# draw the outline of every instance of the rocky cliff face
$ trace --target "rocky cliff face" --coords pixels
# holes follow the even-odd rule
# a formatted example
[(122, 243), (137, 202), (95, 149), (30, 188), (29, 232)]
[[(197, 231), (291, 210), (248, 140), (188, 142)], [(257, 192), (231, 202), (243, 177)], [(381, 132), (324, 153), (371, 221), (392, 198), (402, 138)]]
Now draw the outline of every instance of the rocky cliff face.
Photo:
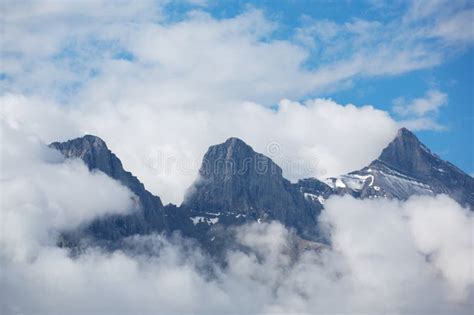
[(199, 173), (199, 178), (190, 189), (182, 206), (189, 209), (196, 217), (209, 214), (214, 215), (213, 219), (225, 224), (234, 224), (238, 222), (277, 220), (290, 227), (294, 228), (300, 233), (309, 237), (315, 235), (316, 219), (322, 207), (320, 204), (307, 202), (297, 187), (282, 177), (282, 169), (269, 158), (256, 152), (240, 139), (230, 138), (224, 143), (210, 147), (204, 157)]

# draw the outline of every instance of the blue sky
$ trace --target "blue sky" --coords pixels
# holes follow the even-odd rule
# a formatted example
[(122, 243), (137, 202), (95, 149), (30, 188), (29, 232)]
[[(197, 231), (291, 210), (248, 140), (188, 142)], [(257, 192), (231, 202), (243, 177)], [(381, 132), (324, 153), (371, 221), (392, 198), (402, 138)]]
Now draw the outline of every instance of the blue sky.
[[(440, 124), (444, 126), (444, 130), (438, 131), (416, 131), (418, 137), (444, 159), (451, 161), (470, 174), (474, 174), (474, 93), (473, 89), (474, 75), (474, 54), (472, 43), (452, 53), (448, 53), (446, 60), (435, 66), (398, 75), (355, 79), (348, 87), (338, 91), (310, 93), (306, 96), (327, 97), (335, 100), (340, 103), (371, 104), (379, 108), (390, 111), (393, 105), (393, 100), (402, 95), (407, 98), (414, 98), (421, 97), (426, 90), (433, 88), (439, 89), (448, 95), (448, 105), (440, 108), (437, 118)], [(343, 23), (359, 19), (383, 21), (387, 23), (393, 20), (398, 19), (409, 9), (410, 3), (402, 1), (395, 1), (391, 3), (386, 3), (375, 1), (361, 1), (301, 0), (297, 1), (210, 1), (206, 10), (218, 18), (228, 18), (243, 12), (251, 6), (263, 10), (267, 16), (279, 23), (279, 28), (273, 35), (277, 38), (287, 39), (294, 36), (295, 28), (301, 27), (306, 19), (323, 19)], [(472, 8), (472, 3), (461, 4), (465, 9)], [(470, 32), (466, 29), (459, 29), (458, 32)], [(474, 21), (468, 27), (474, 28)], [(314, 62), (318, 63), (316, 56)]]
[[(114, 1), (5, 1), (2, 16), (0, 91), (2, 99), (2, 118), (29, 129), (46, 142), (92, 133), (104, 138), (128, 167), (161, 196), (166, 195), (163, 190), (176, 191), (179, 196), (195, 176), (179, 174), (152, 174), (144, 161), (149, 154), (157, 151), (198, 162), (208, 146), (232, 136), (240, 136), (264, 154), (267, 143), (275, 140), (281, 143), (282, 157), (272, 157), (281, 164), (285, 160), (318, 161), (320, 174), (336, 175), (367, 165), (388, 142), (400, 126), (408, 126), (435, 152), (470, 174), (474, 173), (473, 131), (474, 5), (471, 1), (328, 1), (215, 1), (211, 0), (118, 2)], [(309, 171), (292, 178), (318, 175)], [(351, 137), (356, 137), (359, 147), (353, 146)], [(303, 113), (301, 107), (308, 107), (308, 113)]]

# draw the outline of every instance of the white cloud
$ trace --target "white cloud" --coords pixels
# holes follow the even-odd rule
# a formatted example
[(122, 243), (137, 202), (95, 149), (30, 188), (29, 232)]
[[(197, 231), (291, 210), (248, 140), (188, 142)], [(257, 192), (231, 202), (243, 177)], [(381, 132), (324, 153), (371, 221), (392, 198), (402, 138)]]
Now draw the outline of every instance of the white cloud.
[(448, 95), (438, 90), (428, 90), (423, 97), (413, 99), (408, 101), (402, 97), (398, 98), (393, 101), (393, 111), (404, 119), (400, 124), (412, 130), (443, 130), (446, 128), (436, 121), (440, 108), (448, 104)]
[(439, 112), (439, 107), (447, 105), (448, 99), (447, 94), (437, 90), (428, 90), (423, 98), (416, 98), (408, 102), (404, 98), (399, 98), (394, 101), (394, 111), (398, 114), (403, 116), (414, 115), (419, 117), (434, 113), (435, 114)]
[(468, 44), (474, 43), (474, 8), (469, 10), (461, 11), (450, 17), (440, 22), (435, 28), (432, 32), (433, 36), (440, 37), (452, 42), (464, 42)]
[(474, 222), (472, 212), (466, 209), (463, 209), (451, 199), (442, 196), (432, 199), (427, 199), (419, 197), (410, 199), (405, 206), (407, 210), (410, 219), (409, 224), (410, 231), (414, 237), (415, 244), (422, 253), (429, 255), (436, 268), (440, 270), (450, 286), (450, 294), (452, 298), (462, 299), (468, 297), (469, 289), (474, 283), (473, 241), (474, 231), (472, 228)]
[(219, 19), (207, 14), (203, 8), (188, 12), (180, 21), (169, 21), (166, 11), (166, 1), (141, 1), (132, 4), (124, 2), (119, 5), (111, 1), (78, 1), (66, 2), (48, 1), (40, 4), (34, 1), (12, 2), (5, 6), (6, 12), (2, 16), (3, 34), (1, 38), (5, 72), (9, 78), (1, 83), (7, 91), (54, 95), (73, 103), (78, 101), (75, 97), (87, 102), (155, 102), (165, 106), (219, 106), (229, 100), (252, 101), (270, 105), (284, 98), (298, 99), (312, 93), (332, 88), (354, 78), (399, 74), (440, 64), (458, 43), (450, 40), (443, 41), (444, 35), (437, 36), (441, 42), (433, 43), (432, 29), (441, 34), (464, 33), (455, 31), (466, 24), (451, 21), (465, 21), (470, 12), (457, 5), (440, 19), (430, 14), (424, 14), (431, 26), (429, 32), (423, 26), (398, 18), (385, 21), (357, 19), (342, 23), (326, 20), (306, 19), (292, 38), (278, 39), (274, 36), (281, 26), (271, 21), (260, 10), (250, 9), (233, 17)]
[(427, 130), (440, 131), (444, 131), (448, 128), (447, 127), (435, 121), (433, 118), (429, 117), (424, 117), (420, 118), (410, 119), (405, 120), (401, 120), (399, 123), (400, 125), (409, 129), (413, 131)]
[[(333, 229), (332, 243), (335, 249), (344, 252), (352, 270), (361, 270), (358, 280), (369, 288), (381, 286), (385, 289), (381, 293), (395, 294), (394, 302), (421, 298), (417, 293), (429, 288), (422, 287), (434, 285), (433, 290), (439, 289), (438, 294), (444, 294), (447, 299), (461, 300), (469, 298), (474, 282), (472, 271), (472, 259), (468, 258), (473, 254), (472, 230), (473, 218), (472, 213), (446, 196), (429, 197), (417, 196), (405, 202), (381, 200), (371, 201), (357, 201), (350, 198), (335, 198), (328, 200), (322, 221), (328, 220)], [(362, 226), (370, 227), (370, 233), (362, 233), (358, 229)], [(441, 287), (440, 279), (447, 280)], [(410, 279), (417, 279), (413, 283)]]
[(447, 45), (458, 45), (463, 44), (472, 45), (474, 38), (474, 12), (472, 2), (464, 0), (448, 1), (450, 0), (438, 0), (426, 1), (418, 0), (411, 2), (405, 17), (406, 21), (412, 23), (426, 23), (423, 27), (423, 34), (426, 36), (443, 40)]
[(0, 245), (3, 255), (11, 256), (11, 259), (20, 259), (17, 255), (34, 258), (35, 252), (34, 244), (50, 245), (51, 234), (56, 235), (61, 230), (75, 228), (100, 216), (117, 213), (125, 213), (136, 208), (133, 201), (133, 195), (128, 189), (101, 173), (90, 173), (82, 161), (70, 160), (65, 161), (57, 151), (50, 149), (35, 136), (24, 131), (14, 129), (2, 120), (1, 125), (1, 180), (0, 184), (1, 196), (1, 215), (2, 229)]

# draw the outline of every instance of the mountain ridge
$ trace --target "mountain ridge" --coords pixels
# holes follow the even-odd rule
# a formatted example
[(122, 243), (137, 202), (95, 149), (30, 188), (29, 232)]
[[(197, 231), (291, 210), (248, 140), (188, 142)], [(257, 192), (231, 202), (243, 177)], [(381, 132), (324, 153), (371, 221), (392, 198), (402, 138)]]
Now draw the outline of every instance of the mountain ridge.
[(211, 146), (204, 156), (198, 178), (190, 188), (184, 201), (180, 206), (172, 205), (163, 206), (160, 198), (147, 191), (140, 180), (124, 169), (119, 159), (99, 137), (90, 135), (60, 143), (56, 141), (49, 146), (59, 151), (67, 158), (80, 158), (93, 171), (102, 171), (128, 188), (138, 197), (141, 211), (131, 215), (100, 218), (78, 231), (65, 231), (62, 236), (62, 245), (73, 247), (85, 239), (91, 239), (96, 243), (112, 248), (120, 247), (121, 240), (135, 234), (163, 233), (168, 234), (178, 231), (185, 236), (195, 239), (212, 253), (218, 253), (232, 245), (232, 229), (226, 228), (250, 222), (262, 222), (276, 220), (295, 230), (300, 237), (309, 241), (326, 242), (319, 233), (317, 219), (324, 206), (324, 201), (334, 195), (351, 195), (356, 198), (392, 198), (404, 200), (415, 194), (428, 195), (447, 194), (464, 206), (474, 209), (474, 179), (450, 163), (442, 160), (419, 141), (417, 137), (407, 129), (403, 127), (377, 158), (361, 170), (321, 181), (314, 178), (302, 179), (293, 184), (283, 177), (281, 168), (268, 157), (255, 151), (241, 139), (233, 137), (220, 144)]

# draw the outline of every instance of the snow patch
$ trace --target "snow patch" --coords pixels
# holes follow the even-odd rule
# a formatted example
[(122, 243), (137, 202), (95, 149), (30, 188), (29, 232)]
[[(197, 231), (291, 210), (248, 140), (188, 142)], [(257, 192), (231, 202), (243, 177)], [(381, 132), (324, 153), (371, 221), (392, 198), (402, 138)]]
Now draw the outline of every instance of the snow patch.
[(219, 218), (208, 218), (200, 216), (196, 216), (190, 218), (195, 226), (196, 225), (199, 223), (205, 223), (209, 225), (211, 225), (215, 224), (219, 222)]
[(343, 182), (341, 178), (337, 178), (335, 182), (335, 186), (339, 188), (346, 188), (346, 184)]
[(305, 199), (309, 199), (309, 200), (313, 201), (317, 200), (319, 203), (324, 204), (325, 200), (322, 196), (309, 193), (304, 193), (304, 195)]

